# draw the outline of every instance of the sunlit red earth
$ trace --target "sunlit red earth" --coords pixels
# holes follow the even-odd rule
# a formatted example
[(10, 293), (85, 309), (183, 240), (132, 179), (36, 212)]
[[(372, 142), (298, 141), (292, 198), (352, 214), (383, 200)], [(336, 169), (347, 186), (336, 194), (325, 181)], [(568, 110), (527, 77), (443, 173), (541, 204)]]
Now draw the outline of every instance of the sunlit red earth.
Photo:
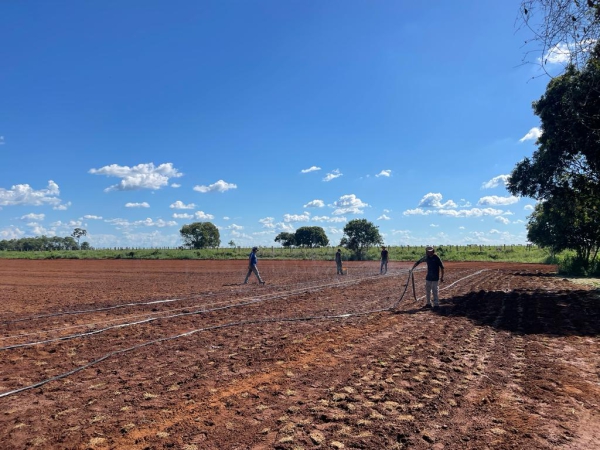
[(378, 275), (378, 262), (349, 263), (347, 276), (336, 276), (334, 262), (259, 260), (259, 269), (267, 284), (260, 287), (254, 277), (244, 286), (246, 261), (55, 261), (0, 260), (0, 449), (390, 449), (401, 448), (430, 449), (600, 449), (600, 293), (592, 285), (576, 284), (555, 274), (555, 267), (529, 264), (447, 263), (439, 311), (424, 310), (424, 270), (415, 271), (416, 301), (410, 283), (405, 291), (410, 263), (391, 262), (387, 275)]

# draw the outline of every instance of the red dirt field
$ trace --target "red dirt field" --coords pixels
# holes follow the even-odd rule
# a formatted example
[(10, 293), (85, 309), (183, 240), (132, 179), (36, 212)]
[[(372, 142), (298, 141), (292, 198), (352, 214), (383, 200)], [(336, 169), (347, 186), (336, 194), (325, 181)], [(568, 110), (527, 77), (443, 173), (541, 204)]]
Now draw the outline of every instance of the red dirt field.
[(348, 263), (349, 275), (336, 276), (334, 262), (259, 260), (259, 269), (267, 284), (261, 287), (254, 277), (244, 286), (246, 261), (44, 261), (0, 260), (0, 449), (402, 449), (600, 449), (600, 291), (556, 276), (552, 266), (521, 264), (447, 263), (439, 311), (424, 310), (424, 266), (415, 272), (417, 302), (409, 288), (399, 303), (407, 282), (410, 263), (391, 262), (387, 275), (378, 275), (378, 262)]

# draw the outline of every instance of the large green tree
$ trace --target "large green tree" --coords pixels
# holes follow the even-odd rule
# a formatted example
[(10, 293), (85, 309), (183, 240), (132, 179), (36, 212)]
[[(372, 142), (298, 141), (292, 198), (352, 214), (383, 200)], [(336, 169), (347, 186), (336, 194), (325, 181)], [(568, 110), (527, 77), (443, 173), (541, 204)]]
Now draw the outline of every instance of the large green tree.
[(295, 245), (296, 245), (295, 237), (295, 233), (285, 232), (281, 232), (275, 237), (274, 241), (276, 242), (280, 242), (283, 247), (291, 247)]
[(80, 238), (87, 235), (87, 231), (85, 229), (79, 228), (75, 228), (72, 234), (71, 235), (73, 238), (77, 240), (77, 243), (79, 247)]
[(380, 245), (383, 243), (378, 227), (365, 219), (355, 219), (348, 222), (344, 228), (344, 235), (341, 240), (340, 245), (354, 252), (360, 260), (362, 258), (364, 251), (373, 246)]
[(543, 96), (533, 104), (534, 113), (540, 118), (542, 133), (537, 142), (538, 147), (530, 158), (526, 158), (516, 165), (509, 178), (507, 188), (512, 194), (534, 198), (541, 202), (529, 219), (528, 236), (531, 242), (556, 249), (574, 249), (586, 267), (593, 262), (600, 242), (600, 235), (595, 231), (600, 229), (600, 47), (596, 46), (592, 56), (581, 71), (572, 65), (567, 68), (564, 74), (551, 80)]
[(185, 246), (192, 249), (211, 248), (220, 247), (220, 233), (216, 226), (210, 222), (196, 222), (184, 226), (181, 228), (180, 233), (182, 239)]
[(322, 227), (313, 226), (311, 227), (301, 227), (296, 230), (294, 237), (295, 245), (307, 247), (317, 247), (326, 246), (330, 243)]
[(527, 228), (529, 240), (542, 247), (550, 248), (555, 252), (570, 249), (575, 250), (579, 262), (584, 269), (588, 269), (597, 257), (600, 239), (600, 228), (599, 224), (600, 210), (597, 200), (590, 197), (590, 193), (582, 189), (576, 190), (566, 189), (562, 191), (556, 190), (554, 195), (549, 199), (537, 204), (534, 211), (530, 216)]

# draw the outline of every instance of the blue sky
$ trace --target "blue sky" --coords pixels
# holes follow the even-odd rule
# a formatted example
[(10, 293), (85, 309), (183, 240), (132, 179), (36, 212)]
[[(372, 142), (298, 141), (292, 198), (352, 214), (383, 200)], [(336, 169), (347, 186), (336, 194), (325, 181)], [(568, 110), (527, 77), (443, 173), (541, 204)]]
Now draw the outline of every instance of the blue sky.
[(549, 80), (535, 64), (522, 64), (529, 35), (515, 27), (520, 0), (489, 2), (459, 0), (450, 2), (362, 1), (78, 1), (40, 1), (0, 2), (0, 240), (36, 236), (69, 236), (75, 227), (86, 228), (91, 246), (173, 247), (181, 245), (179, 230), (185, 224), (207, 220), (219, 227), (222, 245), (273, 245), (276, 234), (306, 226), (322, 226), (333, 246), (338, 244), (347, 221), (363, 217), (377, 225), (387, 245), (526, 244), (526, 222), (534, 200), (509, 196), (504, 182), (518, 161), (533, 153), (540, 124), (530, 105), (542, 95)]

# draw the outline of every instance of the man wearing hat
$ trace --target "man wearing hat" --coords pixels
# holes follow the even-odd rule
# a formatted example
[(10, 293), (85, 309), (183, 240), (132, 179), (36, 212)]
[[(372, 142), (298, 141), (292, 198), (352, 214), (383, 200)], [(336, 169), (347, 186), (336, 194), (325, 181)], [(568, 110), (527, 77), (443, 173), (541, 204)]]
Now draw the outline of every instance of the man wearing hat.
[(266, 283), (261, 278), (259, 272), (257, 268), (257, 258), (256, 254), (258, 251), (258, 247), (252, 247), (252, 251), (249, 255), (249, 262), (248, 271), (245, 279), (244, 284), (247, 284), (249, 276), (253, 273), (255, 274), (260, 284), (264, 285)]
[(381, 274), (383, 274), (387, 273), (388, 257), (388, 251), (385, 246), (382, 246), (381, 255), (380, 275)]
[[(427, 262), (426, 288), (426, 303), (425, 308), (432, 308), (431, 299), (431, 292), (433, 292), (433, 309), (439, 309), (439, 282), (444, 282), (444, 265), (432, 246), (428, 246), (426, 249), (426, 255), (417, 261), (411, 270), (414, 270), (421, 262)], [(441, 270), (441, 279), (440, 276), (440, 268)]]

